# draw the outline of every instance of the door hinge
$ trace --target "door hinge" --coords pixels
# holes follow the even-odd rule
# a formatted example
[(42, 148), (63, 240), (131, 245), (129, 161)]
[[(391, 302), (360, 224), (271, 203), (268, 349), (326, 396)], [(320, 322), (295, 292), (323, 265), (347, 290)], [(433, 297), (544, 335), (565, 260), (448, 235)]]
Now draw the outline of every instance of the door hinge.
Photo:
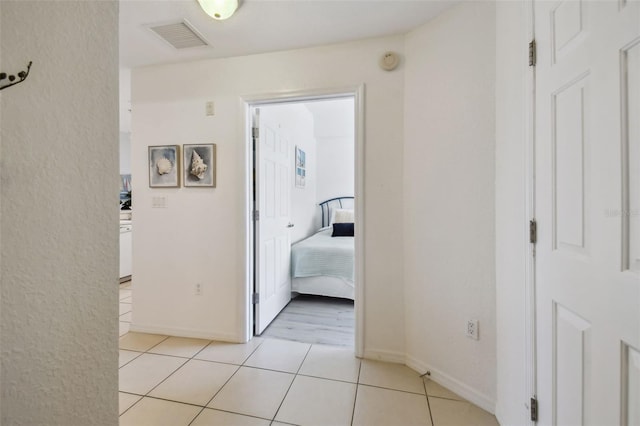
[(531, 244), (536, 244), (537, 240), (537, 223), (535, 219), (531, 219), (529, 223), (529, 239)]
[(252, 136), (254, 139), (258, 139), (259, 137), (259, 128), (257, 127), (253, 127), (252, 130)]
[(529, 43), (529, 66), (536, 66), (537, 60), (537, 51), (536, 42), (537, 41), (533, 40)]
[(530, 420), (534, 422), (538, 421), (538, 404), (537, 399), (532, 397), (530, 400)]
[(257, 304), (259, 303), (259, 293), (254, 292), (252, 295), (252, 304), (256, 305)]
[(254, 221), (259, 221), (259, 219), (260, 215), (258, 210), (254, 210), (252, 213), (253, 222)]

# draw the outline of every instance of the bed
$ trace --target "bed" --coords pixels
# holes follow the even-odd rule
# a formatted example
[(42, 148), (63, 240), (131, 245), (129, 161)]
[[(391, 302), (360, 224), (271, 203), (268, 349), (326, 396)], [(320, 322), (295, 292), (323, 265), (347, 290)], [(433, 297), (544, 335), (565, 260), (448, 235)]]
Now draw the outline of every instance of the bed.
[(354, 236), (332, 236), (334, 223), (353, 222), (353, 197), (337, 197), (325, 201), (319, 204), (321, 211), (321, 227), (315, 234), (293, 245), (291, 252), (292, 284), (292, 291), (303, 294), (307, 294), (354, 299), (354, 258)]

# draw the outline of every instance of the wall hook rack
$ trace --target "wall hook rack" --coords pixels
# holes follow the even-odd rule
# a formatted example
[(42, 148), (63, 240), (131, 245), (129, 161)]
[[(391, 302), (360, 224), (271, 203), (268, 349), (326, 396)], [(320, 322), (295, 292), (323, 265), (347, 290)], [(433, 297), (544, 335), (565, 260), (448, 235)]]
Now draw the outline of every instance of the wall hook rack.
[[(7, 88), (20, 83), (24, 81), (29, 74), (29, 72), (32, 64), (32, 60), (28, 64), (26, 71), (21, 71), (16, 74), (18, 75), (8, 75), (4, 72), (0, 72), (0, 90)], [(3, 82), (3, 80), (8, 80), (8, 82)]]

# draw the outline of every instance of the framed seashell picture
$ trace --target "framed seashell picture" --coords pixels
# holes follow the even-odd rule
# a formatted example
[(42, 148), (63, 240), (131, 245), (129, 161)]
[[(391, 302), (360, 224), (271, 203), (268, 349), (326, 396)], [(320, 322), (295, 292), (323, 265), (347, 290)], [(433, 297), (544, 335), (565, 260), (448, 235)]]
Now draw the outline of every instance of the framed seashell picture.
[(183, 147), (183, 185), (186, 187), (216, 187), (216, 144), (185, 144)]
[(148, 150), (149, 164), (149, 187), (156, 188), (179, 187), (180, 166), (179, 155), (179, 145), (167, 145), (163, 146), (149, 146)]

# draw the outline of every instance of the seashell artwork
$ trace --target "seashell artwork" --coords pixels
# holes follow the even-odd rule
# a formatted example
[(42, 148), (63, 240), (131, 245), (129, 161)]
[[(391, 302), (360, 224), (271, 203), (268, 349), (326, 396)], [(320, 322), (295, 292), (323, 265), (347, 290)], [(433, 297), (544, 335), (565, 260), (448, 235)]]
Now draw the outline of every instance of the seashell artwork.
[(157, 173), (160, 175), (162, 175), (170, 173), (173, 167), (173, 166), (170, 160), (165, 157), (159, 159), (156, 163)]
[(148, 159), (149, 187), (154, 188), (172, 188), (179, 187), (179, 181), (181, 165), (180, 160), (180, 151), (178, 145), (164, 145), (160, 146), (148, 146)]
[(207, 187), (216, 188), (216, 144), (183, 144), (182, 171), (182, 178), (185, 187)]
[(190, 174), (196, 177), (200, 180), (204, 178), (206, 171), (208, 167), (198, 153), (194, 150), (193, 150), (191, 159), (191, 163)]

